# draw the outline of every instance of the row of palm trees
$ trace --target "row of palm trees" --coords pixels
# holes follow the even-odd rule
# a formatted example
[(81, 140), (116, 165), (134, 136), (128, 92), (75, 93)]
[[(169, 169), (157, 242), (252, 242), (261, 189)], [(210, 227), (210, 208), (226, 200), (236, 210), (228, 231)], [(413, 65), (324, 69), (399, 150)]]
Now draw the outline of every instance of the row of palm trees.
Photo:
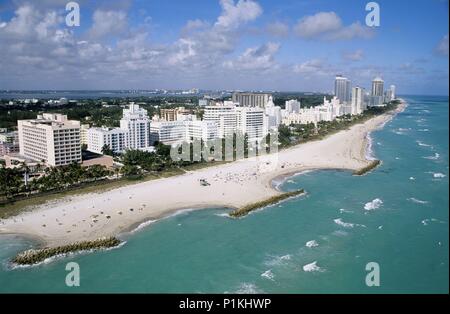
[[(101, 165), (95, 165), (88, 167), (82, 167), (80, 164), (74, 163), (66, 166), (44, 168), (43, 166), (39, 165), (32, 171), (27, 165), (22, 164), (18, 167), (13, 169), (2, 167), (0, 169), (0, 196), (7, 200), (20, 196), (28, 195), (55, 190), (59, 190), (89, 182), (92, 182), (103, 179), (114, 174), (114, 172)], [(29, 178), (31, 173), (35, 178)]]

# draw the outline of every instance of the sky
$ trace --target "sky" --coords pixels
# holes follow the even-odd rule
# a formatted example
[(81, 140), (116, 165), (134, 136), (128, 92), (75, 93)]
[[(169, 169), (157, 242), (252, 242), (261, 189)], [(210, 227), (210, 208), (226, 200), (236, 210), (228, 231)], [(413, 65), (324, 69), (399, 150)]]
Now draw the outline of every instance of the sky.
[(349, 0), (88, 0), (78, 0), (80, 11), (80, 26), (66, 25), (66, 4), (70, 1), (58, 0), (0, 0), (0, 89), (21, 90), (49, 89), (53, 90), (104, 89), (173, 89), (246, 90), (332, 92), (335, 75), (341, 74), (351, 79), (353, 84), (368, 88), (374, 76), (381, 76), (387, 85), (395, 84), (399, 94), (416, 94), (449, 95), (449, 77), (448, 0), (377, 0), (380, 10), (380, 26), (366, 26), (366, 4), (371, 1)]

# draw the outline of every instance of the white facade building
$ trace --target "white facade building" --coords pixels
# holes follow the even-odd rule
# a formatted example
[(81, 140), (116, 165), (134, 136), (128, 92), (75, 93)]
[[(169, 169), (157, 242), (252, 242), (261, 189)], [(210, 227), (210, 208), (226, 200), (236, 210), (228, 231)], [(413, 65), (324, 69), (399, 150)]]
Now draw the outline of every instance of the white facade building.
[(281, 107), (275, 105), (273, 101), (273, 98), (270, 96), (265, 108), (265, 112), (268, 118), (268, 126), (267, 124), (268, 129), (276, 129), (282, 122), (282, 116)]
[(180, 142), (186, 140), (186, 125), (185, 121), (159, 121), (157, 122), (152, 122), (150, 129), (151, 139), (151, 143), (160, 142), (168, 145)]
[(234, 106), (228, 103), (225, 105), (207, 106), (204, 113), (203, 120), (209, 122), (216, 122), (218, 126), (218, 137), (222, 138), (233, 135), (237, 129), (237, 113)]
[(265, 108), (266, 104), (269, 102), (269, 98), (272, 97), (271, 94), (263, 93), (253, 93), (235, 92), (232, 96), (232, 101), (239, 104), (239, 106), (244, 107), (256, 107)]
[(354, 87), (352, 90), (352, 97), (351, 114), (354, 115), (358, 115), (363, 113), (367, 108), (365, 101), (365, 91), (363, 88), (359, 87)]
[(147, 113), (147, 110), (141, 108), (133, 103), (131, 103), (128, 109), (123, 109), (123, 117), (120, 122), (120, 128), (124, 130), (128, 130), (129, 133), (128, 148), (133, 149), (142, 149), (146, 148), (150, 146), (150, 120)]
[(125, 151), (128, 147), (128, 131), (118, 128), (111, 129), (107, 128), (91, 128), (87, 131), (88, 143), (88, 150), (99, 154), (103, 154), (103, 147), (107, 146), (115, 153), (121, 153)]
[(285, 109), (287, 114), (295, 113), (299, 113), (301, 108), (301, 103), (297, 100), (289, 100), (285, 102)]
[(18, 124), (20, 155), (38, 161), (42, 161), (51, 166), (58, 166), (67, 165), (73, 163), (81, 163), (80, 122), (67, 119), (67, 116), (59, 114), (46, 113), (38, 116), (37, 119), (29, 120), (19, 120)]
[(236, 109), (238, 114), (237, 116), (238, 118), (237, 128), (240, 133), (248, 136), (249, 141), (259, 140), (263, 138), (267, 133), (267, 129), (265, 116), (265, 112), (262, 108), (256, 107), (240, 107)]

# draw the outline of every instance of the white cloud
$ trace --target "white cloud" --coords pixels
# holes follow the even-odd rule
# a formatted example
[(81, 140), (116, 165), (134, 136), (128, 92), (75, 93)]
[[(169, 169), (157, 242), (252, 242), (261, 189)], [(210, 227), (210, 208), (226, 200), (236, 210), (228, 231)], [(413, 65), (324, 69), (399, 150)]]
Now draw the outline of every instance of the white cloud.
[(89, 31), (89, 35), (93, 38), (100, 38), (106, 36), (121, 35), (127, 30), (128, 26), (127, 20), (127, 16), (126, 12), (122, 11), (110, 11), (96, 10), (93, 15), (93, 25)]
[(449, 57), (449, 36), (447, 33), (441, 40), (435, 49), (436, 52), (441, 55)]
[(277, 65), (274, 58), (275, 54), (279, 51), (280, 45), (279, 43), (275, 43), (269, 42), (269, 43), (262, 45), (258, 47), (249, 48), (241, 55), (235, 60), (230, 61), (226, 61), (224, 64), (225, 67), (232, 69), (236, 71), (243, 70), (256, 70), (260, 71), (272, 69), (276, 69)]
[(340, 17), (334, 12), (320, 12), (313, 15), (304, 17), (300, 19), (294, 28), (296, 35), (302, 38), (309, 39), (340, 40), (347, 40), (355, 38), (369, 38), (373, 36), (373, 30), (367, 27), (363, 26), (358, 22), (353, 23), (345, 27)]
[(343, 54), (343, 58), (346, 60), (351, 61), (361, 61), (364, 57), (364, 52), (362, 49), (358, 49), (358, 50), (351, 52), (346, 52)]
[(278, 21), (268, 24), (266, 27), (266, 31), (271, 35), (277, 37), (284, 37), (288, 35), (289, 33), (289, 26), (286, 24)]
[(323, 60), (321, 59), (315, 58), (317, 59), (313, 59), (303, 62), (304, 63), (294, 65), (293, 69), (294, 73), (301, 74), (309, 77), (312, 76), (317, 76), (332, 75), (333, 73), (337, 73), (335, 69), (329, 64)]
[(254, 1), (250, 0), (240, 0), (235, 4), (234, 0), (221, 0), (220, 3), (222, 7), (222, 13), (219, 17), (215, 25), (226, 29), (234, 29), (238, 27), (243, 23), (245, 23), (254, 20), (262, 14), (262, 9), (258, 3)]

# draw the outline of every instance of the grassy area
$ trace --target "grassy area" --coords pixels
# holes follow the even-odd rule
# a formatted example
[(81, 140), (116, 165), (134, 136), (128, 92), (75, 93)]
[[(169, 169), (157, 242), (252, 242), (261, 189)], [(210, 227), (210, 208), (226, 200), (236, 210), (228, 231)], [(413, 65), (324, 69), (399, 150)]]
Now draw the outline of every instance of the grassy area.
[(35, 249), (28, 250), (18, 254), (11, 262), (18, 265), (31, 265), (39, 263), (49, 258), (59, 255), (77, 252), (82, 251), (102, 249), (114, 247), (118, 246), (122, 242), (113, 236), (109, 238), (105, 238), (92, 241), (87, 241), (79, 242), (68, 245), (51, 248)]
[(353, 174), (357, 176), (361, 176), (369, 172), (377, 167), (381, 164), (381, 161), (379, 160), (374, 160), (368, 165), (367, 166), (353, 172)]
[(274, 196), (264, 201), (259, 202), (251, 204), (235, 210), (228, 214), (232, 217), (237, 218), (245, 216), (251, 212), (255, 210), (275, 204), (279, 202), (288, 198), (300, 195), (305, 193), (303, 189), (301, 189), (296, 191), (284, 193), (280, 195)]

